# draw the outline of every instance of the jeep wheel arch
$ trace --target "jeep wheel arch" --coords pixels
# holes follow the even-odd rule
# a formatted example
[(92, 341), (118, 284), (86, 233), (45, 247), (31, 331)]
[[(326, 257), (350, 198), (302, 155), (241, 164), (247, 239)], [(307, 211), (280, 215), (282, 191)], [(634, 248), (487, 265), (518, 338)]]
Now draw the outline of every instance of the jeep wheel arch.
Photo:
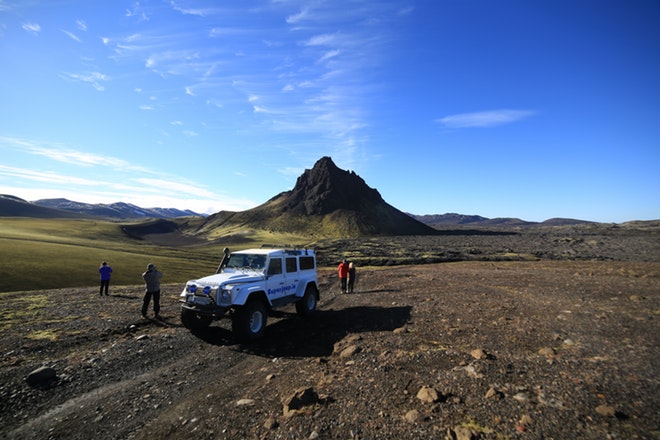
[(268, 309), (266, 304), (261, 298), (251, 298), (242, 306), (236, 307), (235, 312), (232, 318), (232, 331), (237, 339), (241, 342), (248, 342), (253, 341), (259, 338), (263, 335), (267, 322)]
[(314, 284), (311, 283), (306, 286), (305, 292), (302, 298), (296, 302), (296, 311), (299, 316), (308, 316), (315, 312), (318, 303), (319, 297), (318, 290)]

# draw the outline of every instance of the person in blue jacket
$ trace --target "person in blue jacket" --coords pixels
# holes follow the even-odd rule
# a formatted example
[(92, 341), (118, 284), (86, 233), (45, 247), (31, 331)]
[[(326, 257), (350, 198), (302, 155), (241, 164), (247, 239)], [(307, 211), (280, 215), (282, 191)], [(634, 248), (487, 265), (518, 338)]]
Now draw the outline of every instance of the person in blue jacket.
[(105, 295), (108, 296), (108, 292), (110, 279), (112, 271), (112, 268), (108, 264), (104, 260), (99, 268), (100, 278), (100, 294), (102, 297), (105, 290)]

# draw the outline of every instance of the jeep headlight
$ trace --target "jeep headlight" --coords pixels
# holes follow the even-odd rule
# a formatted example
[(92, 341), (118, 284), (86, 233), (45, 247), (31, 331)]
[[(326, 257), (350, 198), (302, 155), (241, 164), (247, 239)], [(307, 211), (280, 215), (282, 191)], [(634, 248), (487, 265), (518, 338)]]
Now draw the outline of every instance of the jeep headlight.
[(197, 289), (197, 285), (196, 284), (192, 284), (188, 286), (188, 291), (192, 294), (194, 294), (195, 293)]
[(225, 304), (227, 303), (231, 303), (231, 291), (229, 290), (224, 290), (224, 289), (220, 291), (218, 295), (219, 303)]

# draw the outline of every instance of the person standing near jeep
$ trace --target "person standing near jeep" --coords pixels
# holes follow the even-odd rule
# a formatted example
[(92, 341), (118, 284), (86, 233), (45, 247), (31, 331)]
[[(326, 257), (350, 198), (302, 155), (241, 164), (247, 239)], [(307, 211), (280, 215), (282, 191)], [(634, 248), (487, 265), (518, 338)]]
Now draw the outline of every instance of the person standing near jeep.
[(109, 283), (111, 274), (113, 269), (104, 260), (99, 268), (100, 278), (100, 296), (103, 296), (103, 292), (105, 289), (105, 295), (108, 296)]
[(147, 319), (147, 313), (150, 302), (153, 296), (153, 307), (156, 319), (160, 319), (159, 313), (160, 307), (160, 278), (162, 278), (162, 273), (158, 271), (155, 265), (150, 262), (147, 267), (147, 271), (142, 274), (144, 280), (146, 285), (145, 293), (141, 312), (143, 317)]
[(353, 293), (355, 283), (356, 279), (356, 268), (355, 264), (351, 261), (348, 266), (348, 293)]
[(341, 291), (343, 293), (347, 293), (347, 280), (348, 276), (349, 268), (347, 261), (345, 259), (339, 264), (338, 269), (338, 273), (340, 281)]

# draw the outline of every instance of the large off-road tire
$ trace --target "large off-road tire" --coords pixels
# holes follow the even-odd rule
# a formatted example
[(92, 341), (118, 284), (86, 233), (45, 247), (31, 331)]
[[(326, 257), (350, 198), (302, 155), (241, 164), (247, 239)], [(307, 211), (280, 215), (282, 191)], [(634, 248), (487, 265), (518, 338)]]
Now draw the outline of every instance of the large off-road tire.
[(263, 336), (267, 321), (267, 307), (262, 300), (254, 299), (248, 301), (245, 305), (237, 308), (232, 319), (232, 330), (236, 338), (241, 342), (249, 342), (258, 339)]
[(181, 321), (183, 325), (187, 328), (191, 330), (202, 330), (208, 328), (212, 321), (212, 317), (200, 314), (195, 312), (195, 311), (183, 308), (181, 310)]
[(317, 303), (317, 298), (316, 289), (311, 284), (306, 288), (304, 296), (296, 302), (296, 311), (299, 316), (308, 316), (314, 313), (316, 309)]

